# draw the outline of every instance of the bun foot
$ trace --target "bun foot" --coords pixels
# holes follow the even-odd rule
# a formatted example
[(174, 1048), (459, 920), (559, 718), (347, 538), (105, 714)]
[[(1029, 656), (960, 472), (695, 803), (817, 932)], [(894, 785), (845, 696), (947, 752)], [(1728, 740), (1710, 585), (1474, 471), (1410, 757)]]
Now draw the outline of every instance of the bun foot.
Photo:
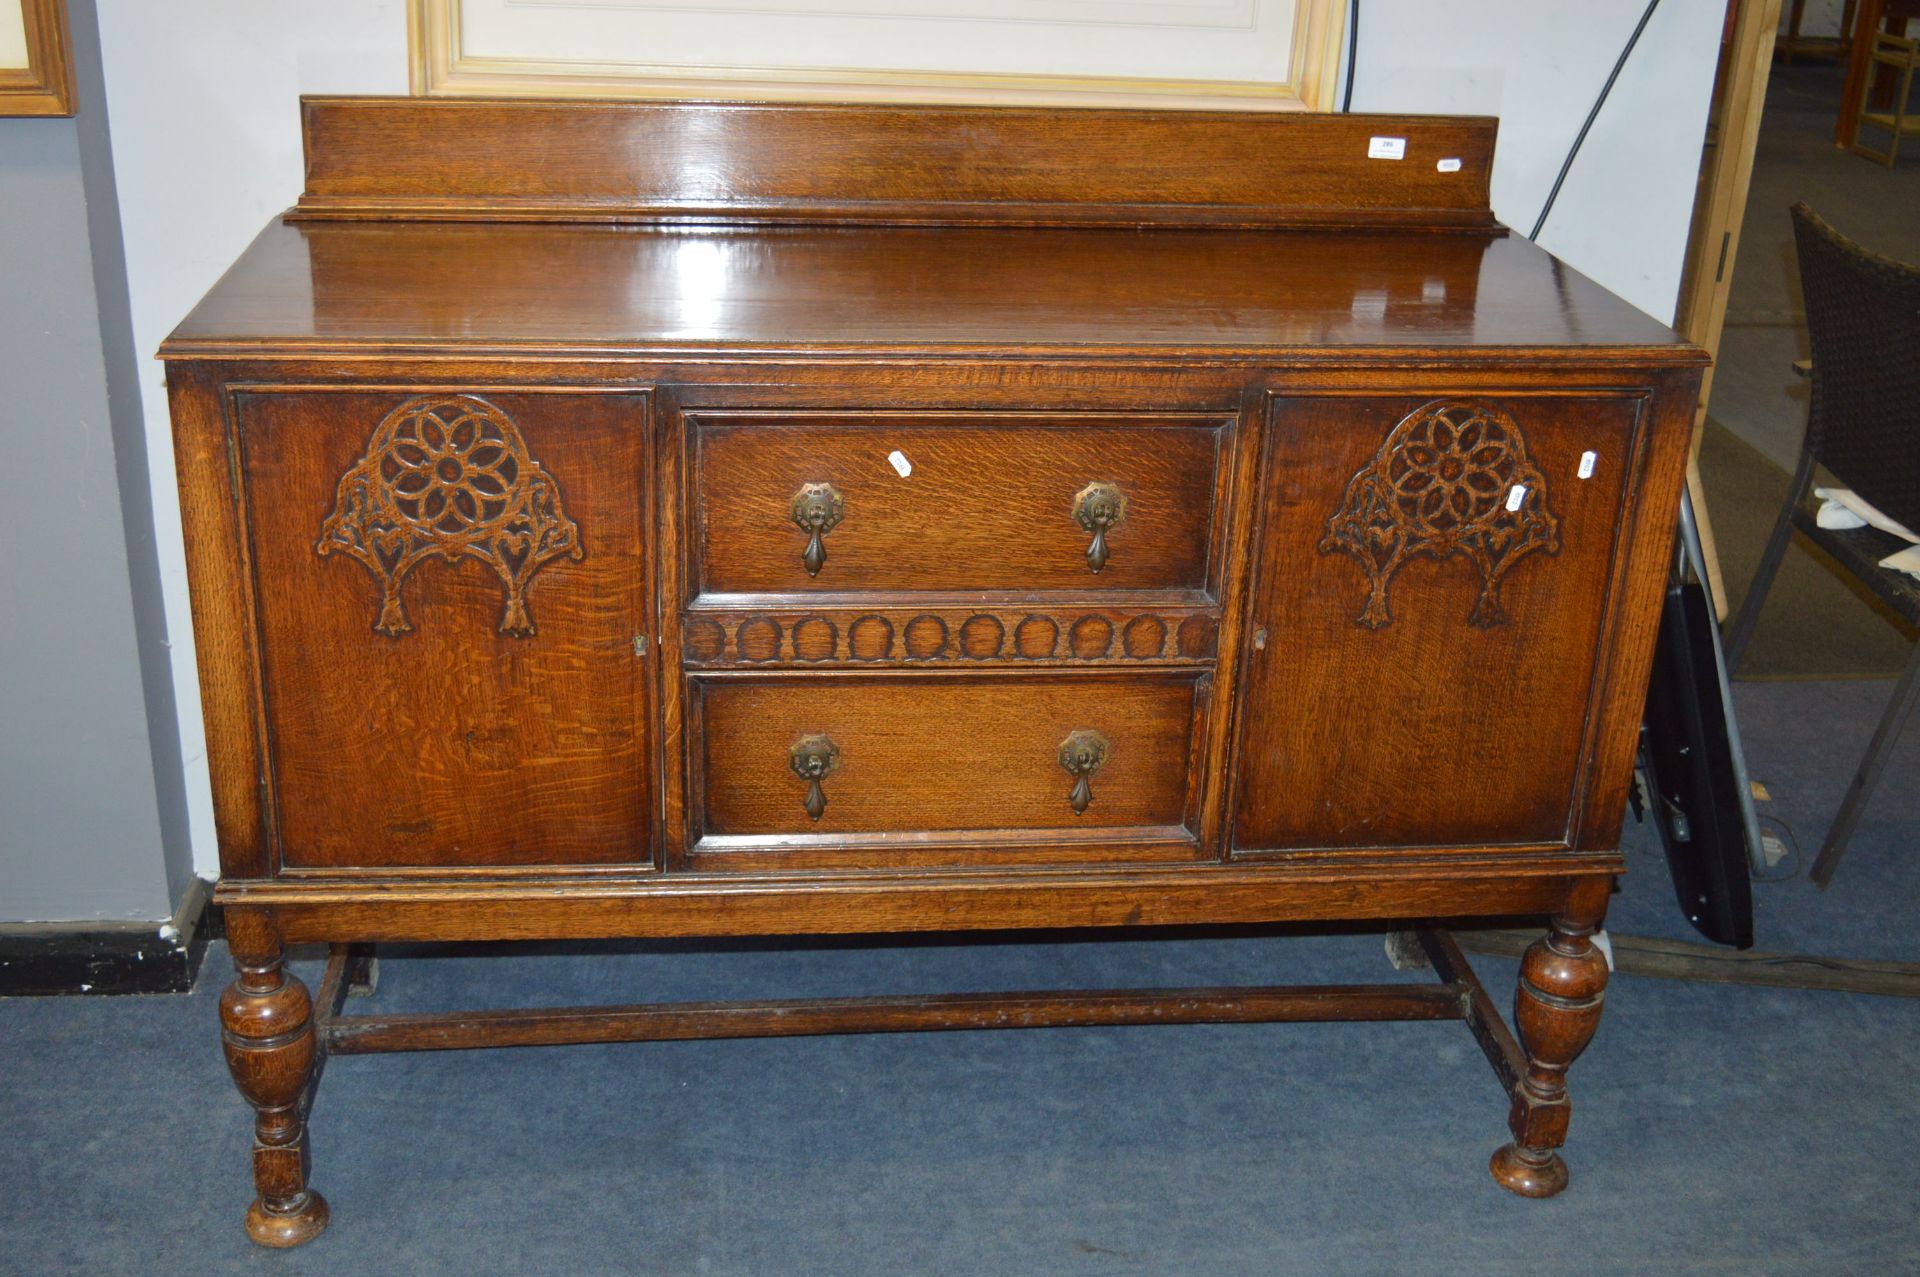
[(291, 1212), (268, 1211), (257, 1198), (249, 1207), (246, 1214), (246, 1231), (252, 1241), (262, 1246), (272, 1248), (288, 1248), (298, 1246), (310, 1241), (324, 1231), (330, 1221), (330, 1210), (324, 1198), (317, 1193), (308, 1192), (303, 1203)]
[(1566, 1188), (1570, 1176), (1564, 1161), (1553, 1149), (1536, 1150), (1509, 1143), (1495, 1152), (1490, 1163), (1490, 1170), (1496, 1182), (1513, 1193), (1527, 1198), (1544, 1198), (1556, 1195)]

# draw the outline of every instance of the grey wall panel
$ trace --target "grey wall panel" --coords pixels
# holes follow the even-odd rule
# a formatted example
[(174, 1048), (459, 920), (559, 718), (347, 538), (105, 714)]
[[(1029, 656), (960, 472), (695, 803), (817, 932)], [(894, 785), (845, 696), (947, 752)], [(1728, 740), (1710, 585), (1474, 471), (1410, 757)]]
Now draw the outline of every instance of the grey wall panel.
[[(122, 485), (138, 494), (135, 543), (151, 538), (143, 454), (125, 457), (116, 436), (94, 258), (99, 225), (90, 217), (86, 151), (107, 145), (94, 40), (87, 49), (80, 119), (0, 119), (0, 445), (7, 496), (0, 503), (0, 921), (160, 920), (169, 916), (183, 873), (169, 874), (151, 739), (149, 689), (142, 675), (141, 638)], [(132, 348), (125, 331), (124, 274), (116, 259), (120, 315), (108, 321), (124, 354)], [(124, 422), (139, 433), (138, 401), (121, 407)], [(91, 32), (90, 6), (81, 3), (78, 25)], [(117, 217), (109, 186), (101, 215)]]

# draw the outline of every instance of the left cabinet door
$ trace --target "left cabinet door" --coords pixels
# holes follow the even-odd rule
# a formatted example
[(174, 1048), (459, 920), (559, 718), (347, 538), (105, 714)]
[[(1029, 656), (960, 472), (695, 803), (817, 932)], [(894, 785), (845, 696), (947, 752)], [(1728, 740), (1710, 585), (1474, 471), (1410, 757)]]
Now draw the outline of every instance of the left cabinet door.
[(654, 696), (651, 640), (653, 495), (648, 397), (642, 392), (568, 389), (252, 389), (230, 392), (229, 419), (256, 634), (269, 819), (280, 867), (314, 869), (654, 863)]

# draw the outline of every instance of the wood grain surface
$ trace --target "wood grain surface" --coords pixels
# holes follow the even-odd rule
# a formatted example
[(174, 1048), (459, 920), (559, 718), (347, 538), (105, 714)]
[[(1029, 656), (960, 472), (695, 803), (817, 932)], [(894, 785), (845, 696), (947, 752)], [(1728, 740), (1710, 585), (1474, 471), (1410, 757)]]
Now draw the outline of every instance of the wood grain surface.
[[(1145, 826), (1178, 831), (1186, 819), (1200, 705), (1198, 677), (1186, 671), (1117, 675), (711, 677), (694, 680), (700, 753), (695, 788), (704, 795), (700, 833), (709, 837), (806, 835), (818, 841), (879, 832), (941, 834), (1004, 830), (1083, 831)], [(801, 808), (804, 787), (789, 768), (789, 749), (799, 737), (826, 735), (839, 747), (838, 764), (824, 782), (828, 805), (817, 823)], [(1110, 757), (1091, 777), (1094, 799), (1084, 814), (1075, 814), (1067, 798), (1074, 778), (1059, 765), (1059, 747), (1071, 732), (1099, 730), (1112, 744)]]
[[(308, 97), (302, 103), (308, 181), (299, 206), (301, 216), (386, 214), (627, 220), (712, 219), (1275, 224), (1393, 221), (1486, 225), (1495, 122), (1488, 118), (870, 105)], [(1402, 140), (1404, 159), (1369, 158), (1370, 141), (1381, 134)]]
[(634, 651), (633, 638), (650, 629), (649, 436), (645, 396), (622, 393), (490, 393), (485, 398), (517, 422), (530, 450), (558, 484), (566, 509), (580, 527), (582, 558), (547, 565), (527, 591), (536, 633), (520, 636), (501, 633), (502, 582), (474, 558), (425, 560), (402, 586), (413, 629), (396, 637), (376, 632), (382, 586), (360, 563), (315, 552), (340, 479), (360, 460), (376, 423), (411, 394), (391, 391), (251, 390), (235, 394), (233, 411), (263, 654), (264, 718), (278, 847), (287, 865), (342, 866), (648, 862), (652, 859), (652, 699), (649, 667)]
[[(1489, 404), (1518, 423), (1542, 482), (1544, 507), (1557, 522), (1557, 546), (1517, 558), (1501, 582), (1504, 619), (1485, 628), (1472, 623), (1483, 576), (1465, 554), (1410, 557), (1391, 580), (1389, 621), (1373, 629), (1362, 622), (1370, 578), (1354, 558), (1323, 546), (1355, 476), (1367, 468), (1398, 422), (1436, 397), (1365, 395), (1274, 399), (1251, 622), (1270, 638), (1247, 662), (1234, 840), (1239, 852), (1313, 848), (1565, 842), (1588, 743), (1597, 668), (1605, 656), (1601, 623), (1612, 591), (1622, 509), (1646, 409), (1641, 397), (1521, 394), (1439, 396), (1444, 404)], [(1503, 506), (1509, 490), (1503, 483), (1492, 495)]]
[[(1046, 590), (1199, 594), (1206, 590), (1223, 449), (1231, 421), (1073, 414), (997, 417), (980, 414), (824, 414), (744, 415), (690, 414), (697, 594), (941, 591), (1002, 591), (1027, 595)], [(801, 560), (807, 537), (790, 520), (791, 499), (804, 484), (829, 483), (846, 500), (843, 520), (825, 536), (826, 562), (817, 576), (809, 576)], [(1092, 482), (1111, 483), (1127, 497), (1125, 518), (1106, 535), (1111, 556), (1097, 574), (1088, 564), (1091, 536), (1074, 518), (1076, 496)], [(889, 458), (897, 452), (911, 469), (903, 477)]]
[(1186, 359), (1190, 366), (1212, 359), (1330, 362), (1395, 355), (1474, 359), (1503, 347), (1502, 359), (1612, 360), (1696, 364), (1704, 357), (1663, 326), (1525, 240), (1505, 233), (1284, 230), (929, 228), (887, 226), (641, 230), (587, 226), (365, 222), (268, 226), (174, 333), (164, 352), (178, 356), (273, 353), (534, 355), (747, 352), (815, 357), (866, 352), (1020, 355), (1082, 360)]

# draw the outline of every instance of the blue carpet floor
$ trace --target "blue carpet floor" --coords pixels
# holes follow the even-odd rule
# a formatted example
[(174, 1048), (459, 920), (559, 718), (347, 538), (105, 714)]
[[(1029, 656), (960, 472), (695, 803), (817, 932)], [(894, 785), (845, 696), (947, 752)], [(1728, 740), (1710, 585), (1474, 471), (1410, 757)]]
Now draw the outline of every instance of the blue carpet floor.
[[(330, 1066), (314, 1113), (315, 1184), (333, 1203), (334, 1226), (309, 1248), (265, 1253), (243, 1239), (250, 1124), (218, 1057), (214, 1009), (227, 958), (216, 948), (192, 996), (0, 1000), (0, 1272), (28, 1274), (857, 1274), (1888, 1273), (1920, 1271), (1920, 1177), (1906, 1137), (1920, 1119), (1920, 1002), (1617, 977), (1597, 1041), (1573, 1071), (1572, 1187), (1557, 1200), (1524, 1202), (1492, 1184), (1485, 1160), (1504, 1138), (1504, 1100), (1465, 1028), (1456, 1024), (1177, 1027), (656, 1044), (344, 1058)], [(386, 1008), (1085, 985), (1391, 979), (1377, 935), (1134, 942), (693, 950), (655, 945), (608, 953), (390, 958), (376, 1002)], [(1829, 893), (1796, 878), (1758, 887), (1760, 946), (1912, 960), (1920, 733), (1909, 736)], [(1743, 685), (1737, 690), (1754, 770), (1809, 860), (1890, 687), (1878, 681)], [(1629, 825), (1631, 872), (1609, 922), (1618, 931), (1687, 936), (1650, 836)], [(1513, 964), (1477, 959), (1482, 976), (1505, 997)]]

